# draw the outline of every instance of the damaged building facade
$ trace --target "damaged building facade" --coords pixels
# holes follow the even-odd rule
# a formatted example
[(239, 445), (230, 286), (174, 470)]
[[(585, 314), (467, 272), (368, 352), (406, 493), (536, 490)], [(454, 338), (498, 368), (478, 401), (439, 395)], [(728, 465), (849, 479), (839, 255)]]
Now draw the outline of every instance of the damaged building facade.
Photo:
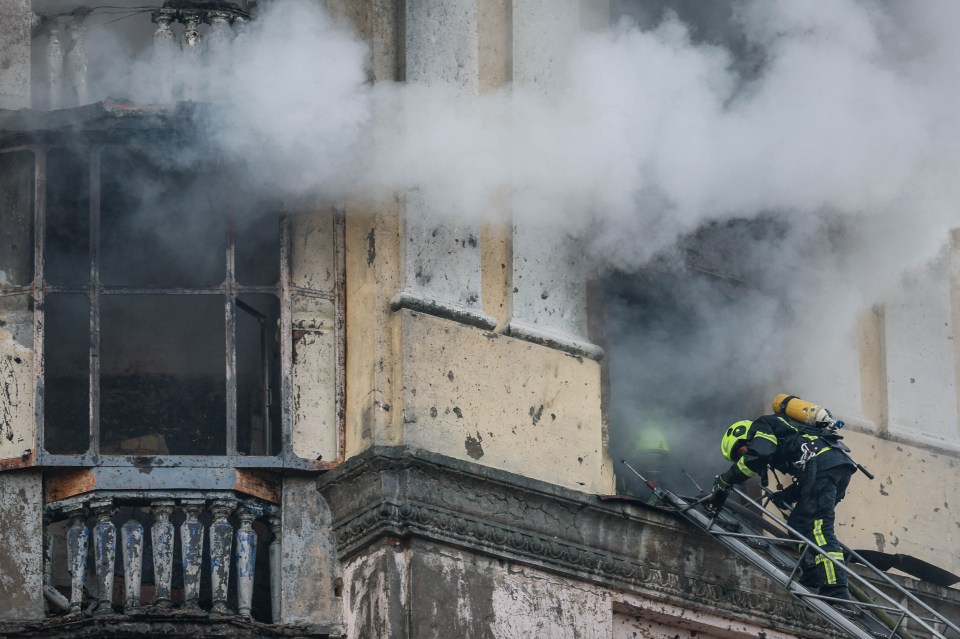
[[(29, 0), (0, 0), (0, 636), (121, 636), (474, 637), (830, 637), (833, 632), (789, 595), (665, 509), (597, 499), (614, 491), (614, 453), (608, 449), (603, 338), (594, 328), (597, 308), (579, 248), (565, 236), (510, 222), (437, 222), (412, 190), (387, 201), (284, 202), (258, 197), (233, 168), (199, 146), (205, 106), (186, 85), (162, 87), (172, 99), (158, 105), (88, 99), (83, 11), (44, 19)], [(841, 536), (849, 546), (909, 554), (960, 573), (960, 486), (955, 480), (960, 459), (960, 242), (955, 235), (941, 274), (910, 289), (915, 299), (890, 301), (864, 313), (858, 359), (849, 363), (850, 406), (831, 407), (849, 422), (847, 439), (878, 480), (852, 487), (862, 497), (843, 502)], [(368, 42), (370, 82), (452, 82), (478, 95), (507, 85), (548, 86), (575, 34), (610, 24), (610, 4), (601, 0), (337, 0), (325, 4)], [(254, 9), (246, 3), (167, 2), (137, 19), (152, 20), (153, 46), (196, 61), (242, 34)], [(897, 579), (943, 611), (960, 609), (957, 591), (900, 575)], [(177, 151), (197, 146), (185, 162)]]

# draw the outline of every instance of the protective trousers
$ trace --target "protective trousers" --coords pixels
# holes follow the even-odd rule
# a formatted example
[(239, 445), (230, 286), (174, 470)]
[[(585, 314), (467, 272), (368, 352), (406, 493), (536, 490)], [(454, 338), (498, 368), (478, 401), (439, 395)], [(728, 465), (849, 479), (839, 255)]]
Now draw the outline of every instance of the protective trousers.
[[(805, 472), (800, 478), (800, 498), (786, 521), (790, 526), (820, 546), (832, 558), (842, 565), (844, 559), (842, 549), (834, 531), (835, 507), (843, 498), (855, 467), (845, 464), (817, 470), (816, 460), (811, 460)], [(807, 585), (831, 589), (847, 588), (846, 572), (821, 554), (813, 554), (807, 551), (801, 564), (802, 580)]]

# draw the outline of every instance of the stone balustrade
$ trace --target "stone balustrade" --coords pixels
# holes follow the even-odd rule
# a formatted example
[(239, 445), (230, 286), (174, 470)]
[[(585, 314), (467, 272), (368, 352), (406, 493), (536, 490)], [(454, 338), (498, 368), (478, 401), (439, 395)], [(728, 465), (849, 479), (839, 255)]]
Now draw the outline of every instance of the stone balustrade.
[[(250, 19), (249, 14), (228, 3), (196, 2), (196, 8), (189, 8), (191, 3), (179, 3), (177, 8), (165, 6), (142, 15), (149, 15), (155, 25), (151, 43), (136, 43), (144, 48), (150, 48), (149, 55), (139, 56), (146, 66), (140, 69), (146, 83), (152, 85), (148, 97), (150, 102), (170, 102), (178, 100), (201, 100), (210, 97), (205, 94), (207, 82), (228, 59), (230, 48), (243, 34)], [(45, 106), (50, 110), (86, 105), (93, 99), (88, 82), (88, 25), (97, 20), (97, 8), (80, 8), (64, 15), (36, 16), (33, 36), (43, 48), (40, 58), (45, 68), (42, 76), (45, 81)], [(201, 25), (208, 25), (205, 33), (201, 33)], [(203, 70), (212, 72), (204, 77)]]
[[(46, 591), (49, 600), (60, 598), (63, 612), (96, 616), (123, 614), (147, 614), (153, 609), (180, 609), (186, 612), (250, 616), (255, 605), (275, 617), (279, 579), (272, 569), (257, 577), (258, 546), (264, 548), (269, 541), (270, 567), (276, 566), (281, 533), (278, 507), (236, 494), (220, 492), (206, 495), (165, 493), (153, 499), (148, 496), (127, 497), (95, 494), (47, 505)], [(254, 582), (269, 582), (269, 601), (254, 602)], [(53, 564), (66, 556), (64, 567)], [(270, 539), (260, 539), (264, 531)], [(64, 575), (57, 584), (56, 575)], [(69, 587), (62, 581), (69, 578)], [(145, 602), (144, 593), (151, 594)]]

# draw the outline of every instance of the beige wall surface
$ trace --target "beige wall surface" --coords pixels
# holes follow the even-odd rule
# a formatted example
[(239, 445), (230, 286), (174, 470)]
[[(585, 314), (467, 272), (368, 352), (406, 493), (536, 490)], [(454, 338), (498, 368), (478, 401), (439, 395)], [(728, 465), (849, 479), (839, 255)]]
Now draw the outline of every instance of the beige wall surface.
[(18, 459), (34, 450), (36, 443), (36, 425), (34, 414), (33, 351), (16, 340), (11, 332), (0, 328), (0, 460), (9, 459)]
[(587, 492), (611, 492), (611, 487), (604, 475), (600, 404), (600, 368), (597, 362), (435, 317), (402, 310), (402, 413), (406, 444), (469, 460)]
[(960, 463), (955, 457), (904, 444), (854, 432), (845, 432), (845, 440), (852, 449), (854, 458), (876, 476), (872, 481), (861, 473), (854, 474), (847, 496), (837, 509), (837, 534), (842, 542), (854, 549), (876, 550), (893, 554), (907, 554), (960, 575), (960, 555), (956, 552), (960, 542), (960, 484), (957, 480)]

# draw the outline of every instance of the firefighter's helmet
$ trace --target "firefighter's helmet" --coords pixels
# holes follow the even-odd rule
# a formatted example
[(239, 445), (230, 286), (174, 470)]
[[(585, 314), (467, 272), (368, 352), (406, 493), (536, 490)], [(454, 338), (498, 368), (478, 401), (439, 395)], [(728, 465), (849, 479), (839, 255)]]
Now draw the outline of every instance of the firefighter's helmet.
[(738, 443), (742, 440), (746, 440), (749, 430), (752, 425), (752, 421), (748, 420), (741, 420), (731, 425), (726, 431), (721, 442), (721, 451), (724, 457), (729, 461), (734, 461), (732, 457), (734, 451), (740, 447)]

